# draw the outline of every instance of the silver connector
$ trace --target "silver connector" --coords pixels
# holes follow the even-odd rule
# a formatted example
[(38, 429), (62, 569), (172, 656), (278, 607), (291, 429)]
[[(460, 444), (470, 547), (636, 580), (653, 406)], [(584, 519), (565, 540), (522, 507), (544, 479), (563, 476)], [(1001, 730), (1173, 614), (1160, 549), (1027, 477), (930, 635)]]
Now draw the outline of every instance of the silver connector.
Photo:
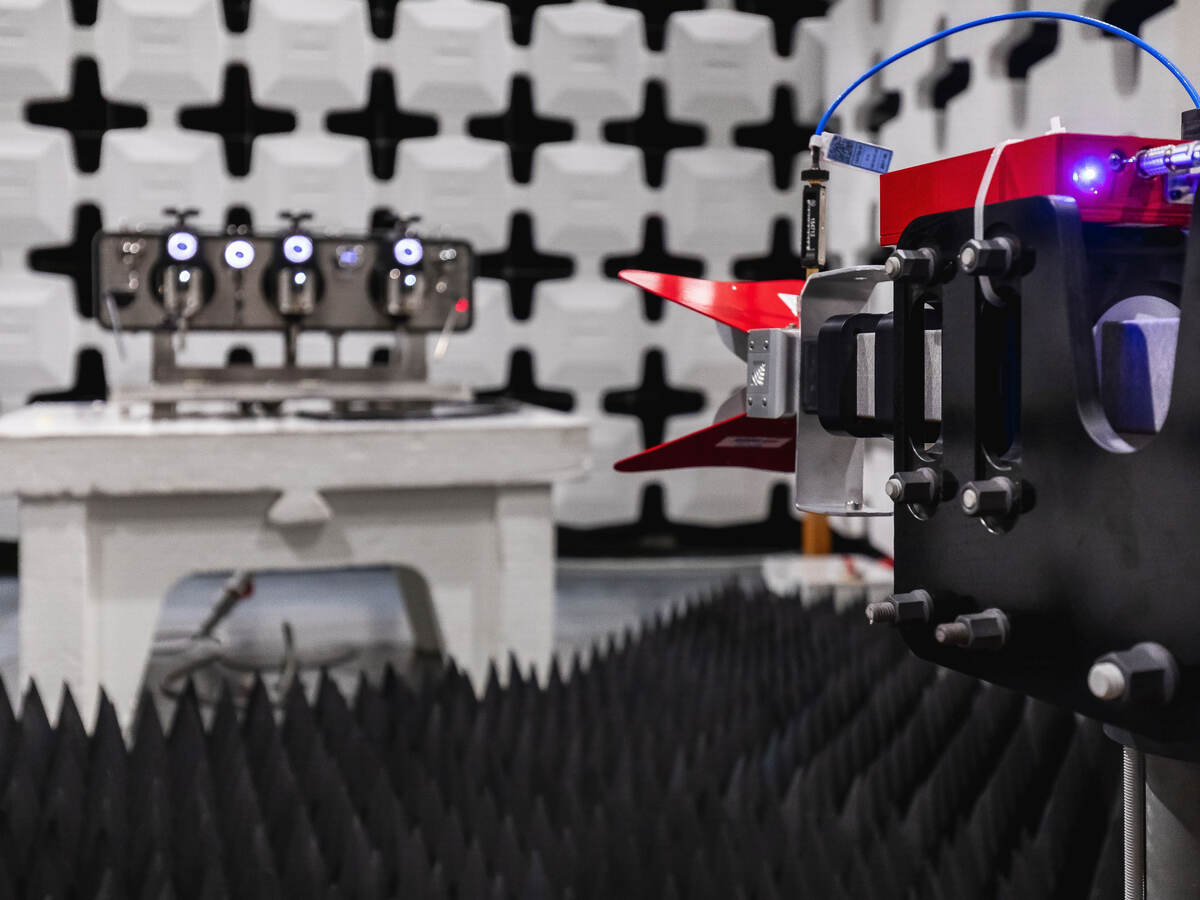
[(777, 419), (796, 414), (798, 409), (799, 359), (799, 331), (794, 328), (774, 328), (770, 329), (753, 329), (747, 332), (746, 377), (746, 413), (748, 417)]
[(1141, 150), (1127, 158), (1122, 158), (1119, 153), (1114, 151), (1109, 160), (1111, 167), (1118, 172), (1128, 165), (1134, 165), (1138, 174), (1145, 178), (1174, 173), (1194, 172), (1200, 169), (1200, 140), (1185, 143), (1162, 145)]

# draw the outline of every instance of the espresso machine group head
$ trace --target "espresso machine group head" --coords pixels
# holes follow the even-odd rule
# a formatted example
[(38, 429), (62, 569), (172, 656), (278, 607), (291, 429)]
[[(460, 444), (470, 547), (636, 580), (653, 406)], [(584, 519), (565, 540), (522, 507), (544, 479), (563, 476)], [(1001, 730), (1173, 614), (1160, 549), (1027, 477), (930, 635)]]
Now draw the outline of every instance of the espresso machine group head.
[(199, 212), (194, 208), (181, 209), (168, 208), (164, 213), (175, 217), (174, 227), (162, 236), (159, 261), (151, 280), (166, 315), (181, 334), (185, 334), (190, 321), (196, 316), (212, 296), (213, 288), (212, 272), (202, 256), (199, 237), (188, 225), (187, 220)]
[[(122, 390), (125, 399), (149, 399), (165, 411), (180, 400), (217, 399), (262, 403), (271, 408), (297, 398), (366, 403), (470, 399), (465, 387), (426, 384), (426, 335), (437, 334), (440, 353), (453, 334), (472, 326), (475, 256), (467, 241), (418, 233), (411, 217), (365, 235), (313, 230), (311, 212), (283, 210), (284, 227), (274, 233), (259, 233), (243, 225), (212, 233), (190, 226), (197, 209), (166, 209), (173, 221), (163, 229), (101, 232), (93, 243), (97, 319), (119, 337), (135, 331), (153, 334), (152, 384), (148, 390)], [(223, 367), (178, 365), (177, 354), (185, 350), (187, 334), (195, 332), (269, 332), (279, 332), (284, 344), (284, 365)], [(394, 338), (387, 365), (351, 367), (340, 365), (339, 341), (346, 332), (386, 332)], [(333, 365), (300, 365), (297, 356), (298, 339), (305, 332), (325, 332), (333, 342)]]
[(313, 313), (322, 295), (321, 273), (315, 262), (315, 244), (313, 238), (303, 227), (303, 223), (312, 218), (311, 214), (282, 211), (279, 215), (289, 223), (281, 237), (276, 241), (271, 265), (264, 278), (263, 291), (273, 301), (280, 314), (290, 321), (299, 321)]

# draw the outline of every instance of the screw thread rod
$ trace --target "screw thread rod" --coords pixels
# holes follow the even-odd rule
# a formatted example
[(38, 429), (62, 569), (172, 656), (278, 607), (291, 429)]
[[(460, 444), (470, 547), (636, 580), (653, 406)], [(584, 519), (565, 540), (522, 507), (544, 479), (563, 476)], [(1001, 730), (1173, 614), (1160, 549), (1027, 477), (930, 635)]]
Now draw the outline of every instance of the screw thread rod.
[(935, 630), (935, 638), (939, 643), (965, 647), (970, 641), (971, 637), (970, 629), (966, 624), (959, 622), (951, 622), (938, 625)]
[(894, 623), (898, 620), (898, 610), (896, 604), (890, 601), (881, 601), (868, 604), (866, 608), (866, 618), (871, 625)]
[(1145, 760), (1142, 751), (1129, 747), (1123, 747), (1123, 827), (1124, 849), (1124, 900), (1144, 900), (1146, 852), (1145, 791)]

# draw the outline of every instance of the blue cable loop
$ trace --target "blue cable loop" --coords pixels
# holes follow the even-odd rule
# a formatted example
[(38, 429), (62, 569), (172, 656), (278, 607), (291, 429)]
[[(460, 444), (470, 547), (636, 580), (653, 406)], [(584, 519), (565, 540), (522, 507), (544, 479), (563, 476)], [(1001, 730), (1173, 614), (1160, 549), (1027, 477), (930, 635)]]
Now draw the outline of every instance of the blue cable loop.
[(1127, 40), (1148, 53), (1169, 70), (1187, 91), (1193, 106), (1200, 107), (1200, 94), (1191, 82), (1175, 64), (1159, 51), (1136, 35), (1101, 20), (1067, 12), (1027, 10), (993, 15), (969, 21), (934, 34), (890, 56), (871, 67), (844, 90), (822, 115), (816, 127), (815, 135), (823, 134), (829, 120), (840, 104), (862, 83), (890, 64), (915, 51), (959, 32), (983, 25), (1001, 21), (1020, 19), (1057, 19), (1091, 26)]

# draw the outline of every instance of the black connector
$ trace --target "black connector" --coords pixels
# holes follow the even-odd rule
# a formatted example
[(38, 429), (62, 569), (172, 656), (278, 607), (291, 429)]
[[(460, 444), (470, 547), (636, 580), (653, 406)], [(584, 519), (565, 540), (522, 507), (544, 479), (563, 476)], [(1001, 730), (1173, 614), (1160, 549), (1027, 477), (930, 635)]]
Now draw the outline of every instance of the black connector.
[(1200, 140), (1200, 108), (1185, 110), (1181, 115), (1181, 140), (1187, 142), (1195, 140)]

